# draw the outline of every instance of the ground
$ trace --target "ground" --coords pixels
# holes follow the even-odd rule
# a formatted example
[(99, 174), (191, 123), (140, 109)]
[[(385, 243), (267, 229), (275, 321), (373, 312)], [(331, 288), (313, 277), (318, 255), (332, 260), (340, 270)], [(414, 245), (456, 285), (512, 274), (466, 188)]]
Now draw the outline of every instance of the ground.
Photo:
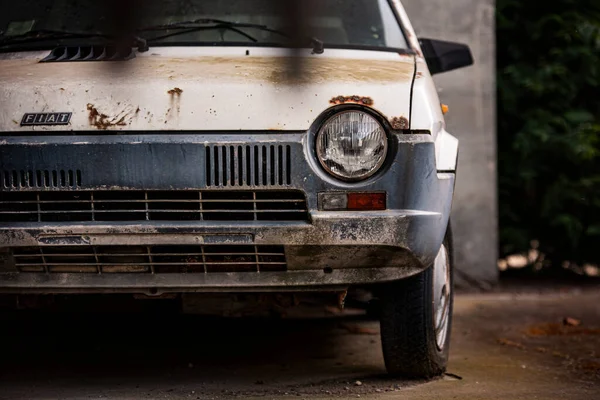
[(113, 312), (109, 313), (90, 312), (84, 308), (66, 313), (32, 312), (2, 313), (0, 338), (3, 348), (0, 360), (0, 399), (152, 399), (303, 398), (431, 399), (448, 398), (484, 399), (595, 399), (600, 393), (600, 287), (563, 289), (459, 295), (456, 300), (451, 359), (447, 376), (431, 382), (392, 380), (385, 377), (377, 323), (358, 317), (298, 320), (226, 319), (174, 315), (168, 310), (150, 313)]

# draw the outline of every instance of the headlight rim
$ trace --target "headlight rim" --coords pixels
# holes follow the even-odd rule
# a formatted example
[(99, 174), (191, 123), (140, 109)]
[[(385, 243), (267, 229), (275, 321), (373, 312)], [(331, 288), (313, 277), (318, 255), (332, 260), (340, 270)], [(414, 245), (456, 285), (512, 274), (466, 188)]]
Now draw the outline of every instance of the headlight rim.
[[(389, 158), (391, 149), (390, 132), (385, 120), (378, 115), (367, 108), (356, 106), (345, 107), (341, 106), (333, 109), (324, 117), (315, 132), (313, 140), (313, 149), (315, 157), (320, 167), (328, 176), (345, 183), (361, 183), (369, 180), (385, 169), (385, 167)], [(357, 177), (348, 178), (335, 173), (328, 168), (323, 161), (318, 143), (324, 128), (333, 118), (345, 113), (350, 113), (353, 112), (360, 112), (372, 117), (381, 128), (385, 137), (385, 156), (381, 159), (373, 170), (367, 174)]]

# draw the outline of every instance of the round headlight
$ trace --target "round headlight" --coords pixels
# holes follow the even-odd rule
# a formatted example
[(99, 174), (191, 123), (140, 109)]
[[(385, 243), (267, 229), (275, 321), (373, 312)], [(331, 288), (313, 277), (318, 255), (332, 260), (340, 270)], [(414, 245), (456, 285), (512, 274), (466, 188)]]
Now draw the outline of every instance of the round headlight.
[(374, 117), (367, 113), (359, 111), (344, 111), (333, 116), (325, 122), (318, 134), (316, 142), (317, 156), (323, 168), (331, 174), (344, 180), (359, 180), (368, 178), (377, 172), (384, 163), (388, 148), (388, 140), (384, 128)]

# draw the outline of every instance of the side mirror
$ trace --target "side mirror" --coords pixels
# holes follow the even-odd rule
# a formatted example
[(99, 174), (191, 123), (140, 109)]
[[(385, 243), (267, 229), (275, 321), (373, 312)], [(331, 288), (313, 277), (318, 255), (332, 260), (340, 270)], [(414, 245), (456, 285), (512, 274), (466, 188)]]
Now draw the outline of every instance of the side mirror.
[(430, 71), (432, 75), (457, 69), (473, 65), (473, 58), (470, 50), (468, 46), (464, 44), (430, 39), (419, 39), (422, 50)]

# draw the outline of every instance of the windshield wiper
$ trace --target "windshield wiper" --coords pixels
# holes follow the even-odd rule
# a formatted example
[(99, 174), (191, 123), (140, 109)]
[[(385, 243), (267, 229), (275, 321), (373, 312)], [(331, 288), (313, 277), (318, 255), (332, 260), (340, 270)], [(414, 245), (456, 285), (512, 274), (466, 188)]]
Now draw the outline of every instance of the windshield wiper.
[(240, 30), (238, 26), (229, 24), (219, 24), (203, 26), (194, 26), (191, 24), (184, 25), (172, 25), (174, 26), (167, 25), (163, 27), (153, 27), (150, 29), (146, 28), (141, 31), (154, 31), (176, 29), (178, 31), (146, 39), (147, 41), (152, 42), (162, 40), (167, 38), (205, 30), (228, 30), (233, 31), (245, 37), (254, 43), (258, 42), (258, 39)]
[[(290, 35), (281, 30), (270, 28), (265, 25), (250, 23), (245, 23), (228, 21), (217, 19), (210, 19), (205, 18), (193, 20), (184, 21), (154, 26), (138, 29), (138, 32), (160, 31), (165, 30), (176, 29), (179, 31), (146, 39), (150, 42), (161, 40), (170, 37), (182, 35), (198, 31), (220, 29), (233, 31), (245, 37), (255, 43), (259, 41), (256, 38), (242, 31), (243, 28), (251, 28), (273, 33), (277, 34), (286, 38), (290, 38)], [(313, 47), (313, 52), (321, 55), (324, 51), (324, 43), (316, 38), (309, 38), (309, 42)]]
[[(111, 40), (116, 40), (117, 36), (99, 32), (82, 32), (55, 30), (34, 30), (20, 35), (10, 36), (0, 39), (0, 47), (12, 45), (32, 43), (50, 40), (75, 39), (84, 39), (99, 38)], [(133, 46), (138, 48), (141, 53), (149, 49), (145, 40), (136, 36), (129, 37), (133, 40)]]

